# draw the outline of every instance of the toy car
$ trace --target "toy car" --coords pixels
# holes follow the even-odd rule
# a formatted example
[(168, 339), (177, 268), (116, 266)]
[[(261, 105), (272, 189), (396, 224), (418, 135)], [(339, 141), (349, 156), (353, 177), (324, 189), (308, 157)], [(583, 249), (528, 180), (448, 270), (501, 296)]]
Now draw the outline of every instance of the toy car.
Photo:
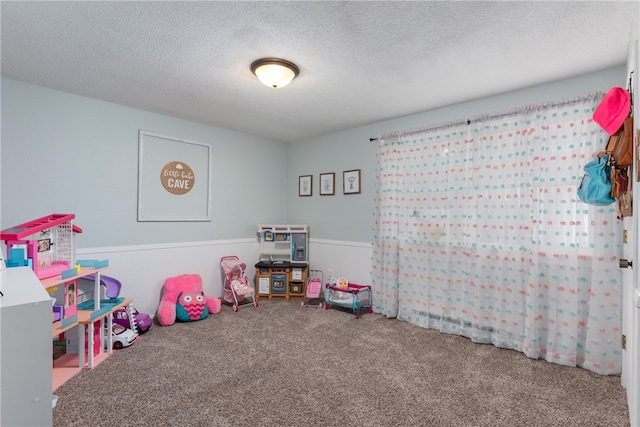
[(129, 319), (127, 311), (127, 307), (123, 307), (113, 312), (113, 322), (133, 330), (139, 334), (143, 334), (146, 333), (152, 324), (152, 320), (150, 316), (144, 313), (140, 313), (133, 307), (133, 312), (135, 319), (135, 324), (133, 328), (130, 324)]
[[(132, 345), (136, 340), (138, 336), (134, 331), (119, 324), (113, 323), (111, 336), (113, 349), (117, 350)], [(105, 343), (108, 343), (109, 337), (108, 333), (105, 327)]]

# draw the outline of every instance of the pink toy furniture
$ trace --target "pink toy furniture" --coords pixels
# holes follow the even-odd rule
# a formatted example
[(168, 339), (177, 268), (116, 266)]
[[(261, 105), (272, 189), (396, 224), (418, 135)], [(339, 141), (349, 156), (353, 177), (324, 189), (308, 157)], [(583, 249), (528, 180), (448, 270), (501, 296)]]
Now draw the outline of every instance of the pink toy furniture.
[[(82, 229), (72, 224), (72, 220), (76, 218), (74, 214), (53, 214), (3, 230), (0, 234), (0, 238), (5, 241), (8, 255), (7, 266), (17, 266), (30, 265), (38, 278), (42, 279), (58, 275), (63, 271), (73, 266), (75, 253), (74, 248), (73, 233), (81, 233)], [(11, 250), (15, 247), (26, 247), (25, 259), (12, 259), (12, 254), (24, 253)]]

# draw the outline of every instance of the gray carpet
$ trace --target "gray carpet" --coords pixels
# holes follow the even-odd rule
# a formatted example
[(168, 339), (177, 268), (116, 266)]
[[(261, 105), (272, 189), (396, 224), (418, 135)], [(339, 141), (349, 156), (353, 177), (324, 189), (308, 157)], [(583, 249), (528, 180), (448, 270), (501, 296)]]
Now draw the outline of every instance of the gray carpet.
[(308, 425), (395, 426), (629, 426), (629, 417), (625, 394), (618, 377), (600, 376), (579, 368), (570, 368), (530, 359), (518, 352), (472, 343), (466, 338), (439, 333), (375, 314), (363, 314), (360, 319), (341, 309), (301, 308), (299, 301), (261, 301), (259, 307), (245, 306), (235, 313), (226, 305), (220, 313), (201, 321), (162, 327), (156, 324), (132, 346), (118, 351), (94, 369), (80, 373), (56, 391), (59, 401), (53, 412), (54, 426), (304, 426)]

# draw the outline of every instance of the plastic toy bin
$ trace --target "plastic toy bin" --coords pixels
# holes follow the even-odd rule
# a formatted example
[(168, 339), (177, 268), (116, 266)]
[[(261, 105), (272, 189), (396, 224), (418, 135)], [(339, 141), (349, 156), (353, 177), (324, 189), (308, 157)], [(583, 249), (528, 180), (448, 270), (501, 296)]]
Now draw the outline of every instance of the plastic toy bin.
[(361, 309), (366, 308), (369, 313), (372, 313), (372, 302), (371, 285), (361, 285), (352, 283), (348, 283), (348, 288), (340, 288), (333, 284), (326, 284), (326, 300), (325, 309), (329, 309), (331, 305), (335, 305), (350, 309), (352, 310), (356, 318), (359, 318)]

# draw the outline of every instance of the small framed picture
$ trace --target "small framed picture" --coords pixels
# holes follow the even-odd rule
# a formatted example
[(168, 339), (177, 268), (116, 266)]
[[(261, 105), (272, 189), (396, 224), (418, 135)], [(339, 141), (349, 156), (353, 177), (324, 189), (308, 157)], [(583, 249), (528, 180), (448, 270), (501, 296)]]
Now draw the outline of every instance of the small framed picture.
[(350, 194), (360, 194), (360, 182), (361, 172), (360, 168), (355, 170), (343, 171), (343, 194), (347, 195)]
[(307, 175), (305, 176), (299, 176), (299, 196), (312, 196), (312, 175)]
[(51, 246), (51, 239), (42, 239), (37, 241), (37, 252), (46, 252), (50, 250)]
[(321, 173), (320, 176), (320, 188), (319, 195), (335, 195), (335, 187), (334, 183), (335, 179), (335, 173)]

